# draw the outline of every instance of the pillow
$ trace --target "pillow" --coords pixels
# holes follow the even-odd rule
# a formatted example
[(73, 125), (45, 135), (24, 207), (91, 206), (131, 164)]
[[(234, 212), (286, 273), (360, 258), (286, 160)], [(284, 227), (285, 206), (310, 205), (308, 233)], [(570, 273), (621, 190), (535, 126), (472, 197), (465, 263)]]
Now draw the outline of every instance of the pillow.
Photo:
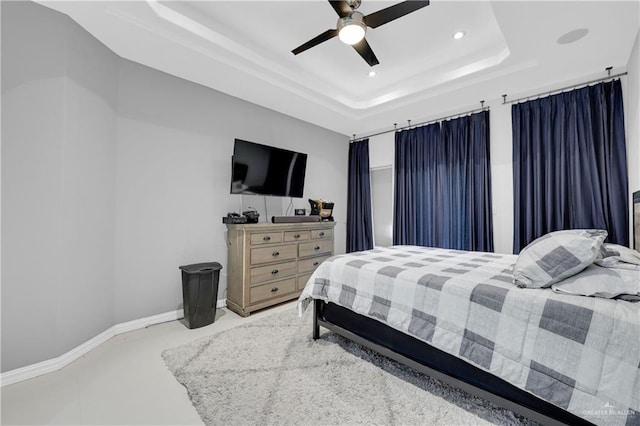
[(636, 270), (640, 270), (640, 253), (627, 247), (615, 244), (604, 243), (601, 248), (599, 256), (594, 263), (600, 266), (610, 268), (618, 268)]
[(608, 233), (604, 230), (592, 230), (576, 229), (551, 232), (533, 241), (520, 252), (514, 268), (514, 283), (520, 287), (533, 288), (541, 288), (550, 286), (581, 271), (594, 262), (600, 253), (600, 249)]
[(562, 281), (552, 285), (552, 290), (558, 293), (577, 295), (600, 297), (614, 299), (620, 299), (630, 301), (640, 301), (640, 270), (613, 269), (605, 268), (592, 264), (581, 272)]

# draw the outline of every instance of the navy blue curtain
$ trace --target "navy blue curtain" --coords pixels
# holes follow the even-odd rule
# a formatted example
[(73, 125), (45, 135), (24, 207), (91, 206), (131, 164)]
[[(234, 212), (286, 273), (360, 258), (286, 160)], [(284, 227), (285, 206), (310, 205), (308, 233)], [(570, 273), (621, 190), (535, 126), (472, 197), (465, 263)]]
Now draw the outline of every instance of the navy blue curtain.
[(373, 234), (371, 200), (369, 157), (369, 149), (368, 138), (350, 143), (349, 152), (348, 187), (347, 222), (347, 253), (351, 252), (372, 249), (373, 247)]
[(395, 169), (394, 244), (405, 244), (468, 250), (493, 251), (490, 175), (489, 136), (489, 111), (479, 113), (396, 133), (395, 148)]
[(436, 147), (440, 146), (441, 133), (439, 123), (424, 126), (395, 133), (395, 181), (393, 227), (393, 244), (435, 246), (438, 238), (434, 231), (435, 225), (437, 220), (434, 205), (437, 187), (427, 184), (431, 181), (436, 182), (438, 161), (428, 161), (436, 159)]
[(518, 104), (512, 106), (514, 199), (514, 240), (513, 249), (516, 254), (531, 241), (549, 232), (563, 229), (586, 228), (607, 229), (609, 236), (607, 241), (628, 246), (628, 182), (623, 105), (621, 83), (618, 79)]

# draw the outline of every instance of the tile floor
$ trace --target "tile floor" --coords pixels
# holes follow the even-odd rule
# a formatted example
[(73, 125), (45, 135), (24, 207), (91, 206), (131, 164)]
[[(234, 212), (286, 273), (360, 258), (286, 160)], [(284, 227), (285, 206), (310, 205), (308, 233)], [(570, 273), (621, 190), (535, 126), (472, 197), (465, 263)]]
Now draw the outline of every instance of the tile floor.
[(188, 329), (179, 321), (167, 322), (116, 336), (61, 370), (1, 388), (0, 420), (2, 425), (162, 425), (197, 425), (203, 423), (191, 403), (184, 387), (177, 382), (165, 365), (161, 356), (162, 350), (241, 325), (295, 306), (295, 301), (255, 313), (247, 318), (243, 318), (228, 310), (211, 325), (193, 330)]

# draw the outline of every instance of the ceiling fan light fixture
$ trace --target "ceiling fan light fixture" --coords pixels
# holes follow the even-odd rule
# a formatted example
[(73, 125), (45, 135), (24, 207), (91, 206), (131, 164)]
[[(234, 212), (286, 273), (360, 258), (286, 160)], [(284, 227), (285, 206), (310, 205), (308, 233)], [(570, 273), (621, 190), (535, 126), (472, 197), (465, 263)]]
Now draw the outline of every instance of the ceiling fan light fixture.
[(347, 16), (339, 19), (337, 26), (339, 39), (344, 43), (350, 45), (356, 44), (364, 38), (366, 31), (366, 25), (364, 22), (364, 17), (362, 13), (356, 11)]

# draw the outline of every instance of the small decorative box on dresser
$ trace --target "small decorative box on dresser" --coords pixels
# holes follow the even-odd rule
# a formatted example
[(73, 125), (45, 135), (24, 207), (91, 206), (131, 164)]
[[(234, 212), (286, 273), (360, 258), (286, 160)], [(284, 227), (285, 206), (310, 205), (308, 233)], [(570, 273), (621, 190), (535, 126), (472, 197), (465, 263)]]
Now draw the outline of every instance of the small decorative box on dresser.
[(333, 255), (334, 239), (333, 230), (336, 222), (317, 222), (315, 223), (288, 223), (228, 224), (227, 308), (243, 316), (247, 316), (253, 311), (286, 301), (297, 298), (311, 275), (320, 263)]

